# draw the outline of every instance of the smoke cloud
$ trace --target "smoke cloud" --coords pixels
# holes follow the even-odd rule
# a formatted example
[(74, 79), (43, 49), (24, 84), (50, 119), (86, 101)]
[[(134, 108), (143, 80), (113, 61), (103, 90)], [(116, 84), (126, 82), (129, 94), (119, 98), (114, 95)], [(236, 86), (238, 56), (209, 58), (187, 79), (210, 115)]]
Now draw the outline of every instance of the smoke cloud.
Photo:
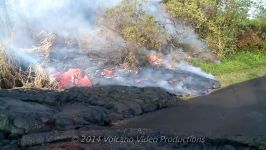
[(206, 45), (197, 35), (192, 27), (187, 24), (184, 23), (184, 22), (172, 19), (167, 12), (160, 4), (163, 1), (161, 0), (149, 0), (144, 7), (147, 13), (153, 15), (156, 19), (164, 28), (168, 34), (169, 37), (167, 38), (172, 38), (174, 39), (176, 43), (191, 45), (193, 45), (194, 48), (200, 51), (207, 51), (208, 49), (206, 46)]
[[(210, 88), (217, 84), (212, 75), (206, 73), (182, 60), (177, 61), (172, 69), (166, 67), (169, 63), (168, 59), (171, 54), (166, 54), (163, 58), (164, 67), (156, 68), (144, 66), (139, 71), (137, 75), (131, 70), (122, 69), (118, 66), (114, 66), (106, 63), (104, 58), (118, 55), (120, 47), (125, 46), (125, 41), (119, 34), (114, 31), (108, 30), (98, 23), (99, 16), (103, 16), (107, 8), (115, 6), (119, 4), (122, 0), (96, 0), (92, 1), (82, 0), (22, 0), (18, 1), (14, 0), (0, 0), (0, 36), (2, 43), (6, 48), (6, 50), (13, 50), (18, 60), (25, 65), (34, 64), (45, 64), (44, 67), (51, 75), (57, 71), (66, 71), (70, 68), (81, 68), (93, 79), (93, 83), (101, 85), (116, 84), (130, 86), (144, 87), (149, 86), (156, 87), (160, 87), (174, 93), (197, 95), (208, 94)], [(192, 45), (197, 49), (202, 50), (207, 50), (203, 41), (199, 39), (192, 28), (176, 21), (172, 21), (166, 11), (160, 5), (161, 0), (150, 0), (144, 6), (147, 13), (152, 14), (163, 27), (168, 34), (169, 38), (174, 37), (177, 43), (182, 43)], [(111, 79), (104, 77), (100, 72), (106, 67), (116, 69), (114, 74)], [(40, 52), (44, 49), (51, 50), (51, 61), (48, 65), (44, 63), (45, 56)]]

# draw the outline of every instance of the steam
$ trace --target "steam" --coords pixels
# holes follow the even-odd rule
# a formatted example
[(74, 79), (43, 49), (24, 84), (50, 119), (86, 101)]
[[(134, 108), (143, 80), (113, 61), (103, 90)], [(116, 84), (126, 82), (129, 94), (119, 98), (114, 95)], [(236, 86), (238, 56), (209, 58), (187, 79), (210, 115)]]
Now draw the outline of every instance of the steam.
[[(163, 58), (163, 64), (160, 68), (144, 67), (140, 68), (139, 72), (136, 76), (132, 70), (123, 69), (118, 66), (106, 65), (104, 61), (104, 57), (110, 57), (119, 55), (119, 49), (125, 46), (125, 41), (118, 33), (107, 29), (98, 22), (99, 16), (103, 16), (106, 9), (118, 5), (121, 0), (96, 0), (92, 1), (82, 0), (22, 0), (18, 1), (14, 0), (2, 0), (0, 3), (0, 38), (7, 50), (12, 49), (15, 53), (17, 59), (25, 65), (34, 64), (44, 64), (44, 68), (52, 75), (55, 71), (66, 71), (67, 69), (77, 67), (83, 69), (92, 79), (95, 84), (103, 85), (114, 84), (130, 86), (144, 87), (148, 86), (155, 87), (160, 87), (174, 93), (197, 95), (208, 94), (208, 90), (217, 84), (212, 75), (206, 73), (182, 60), (176, 61), (172, 68), (167, 68), (170, 62), (170, 56), (173, 54), (166, 54)], [(203, 51), (207, 49), (203, 41), (199, 39), (191, 27), (179, 22), (171, 20), (166, 12), (160, 5), (161, 0), (150, 0), (145, 5), (145, 11), (150, 14), (154, 15), (157, 21), (162, 25), (169, 36), (168, 38), (174, 38), (176, 42), (191, 45), (196, 48)], [(44, 49), (40, 45), (40, 41), (45, 38), (55, 38), (55, 42), (51, 44), (51, 62), (45, 65), (44, 56), (40, 51)], [(106, 67), (116, 69), (113, 78), (107, 78), (101, 75), (101, 71)], [(181, 48), (180, 51), (186, 51)]]
[[(121, 0), (113, 0), (107, 1), (103, 0), (91, 1), (80, 0), (82, 1), (70, 0), (59, 0), (55, 1), (51, 0), (42, 0), (38, 1), (32, 0), (22, 0), (18, 1), (14, 0), (2, 0), (0, 5), (1, 19), (1, 26), (4, 27), (1, 31), (1, 35), (2, 41), (7, 41), (8, 36), (12, 31), (13, 37), (12, 48), (16, 50), (23, 49), (31, 48), (36, 46), (36, 39), (42, 36), (46, 36), (48, 34), (53, 33), (60, 37), (71, 39), (77, 39), (80, 37), (84, 37), (84, 35), (91, 35), (95, 37), (98, 37), (95, 32), (95, 31), (99, 30), (96, 24), (96, 15), (103, 13), (106, 8), (111, 7), (119, 3)], [(26, 61), (37, 62), (35, 61), (39, 59), (32, 55), (31, 59), (27, 59)]]
[(174, 42), (184, 44), (193, 46), (196, 49), (200, 51), (207, 51), (208, 49), (206, 46), (206, 45), (203, 40), (199, 38), (192, 27), (184, 23), (185, 22), (175, 20), (170, 17), (167, 12), (160, 4), (163, 1), (161, 0), (149, 0), (144, 6), (145, 9), (147, 13), (153, 15), (159, 23), (163, 26), (165, 30), (168, 33), (169, 37), (167, 38), (173, 38)]

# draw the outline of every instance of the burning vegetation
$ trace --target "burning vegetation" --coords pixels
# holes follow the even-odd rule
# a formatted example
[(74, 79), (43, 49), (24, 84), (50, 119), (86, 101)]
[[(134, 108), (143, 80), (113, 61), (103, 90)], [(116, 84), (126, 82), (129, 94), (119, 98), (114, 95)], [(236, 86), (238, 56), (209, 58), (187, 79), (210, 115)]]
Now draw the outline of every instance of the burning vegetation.
[(30, 65), (26, 70), (22, 70), (22, 68), (12, 60), (8, 54), (2, 49), (0, 49), (0, 82), (0, 87), (9, 89), (7, 88), (21, 87), (23, 86), (29, 88), (54, 88), (55, 83), (51, 83), (49, 76), (41, 67), (36, 65), (34, 70)]
[[(176, 94), (181, 95), (201, 95), (210, 93), (211, 89), (220, 88), (219, 82), (215, 81), (212, 76), (189, 64), (184, 56), (189, 54), (185, 50), (180, 48), (180, 45), (193, 44), (195, 49), (198, 47), (196, 43), (202, 43), (193, 32), (186, 32), (189, 28), (181, 28), (175, 25), (179, 22), (172, 20), (170, 26), (166, 20), (170, 21), (167, 14), (160, 5), (159, 1), (155, 3), (130, 1), (124, 0), (122, 2), (118, 1), (113, 1), (104, 5), (100, 5), (104, 2), (99, 3), (99, 9), (92, 8), (90, 2), (81, 1), (77, 5), (70, 1), (64, 2), (49, 2), (49, 9), (47, 3), (43, 2), (37, 5), (43, 10), (33, 8), (33, 14), (29, 16), (27, 7), (31, 6), (31, 1), (21, 3), (16, 5), (14, 12), (5, 14), (4, 20), (5, 26), (11, 26), (11, 30), (2, 34), (12, 33), (11, 44), (4, 42), (2, 50), (3, 54), (11, 49), (15, 54), (2, 58), (1, 62), (4, 63), (8, 59), (10, 63), (1, 66), (1, 88), (11, 88), (19, 86), (41, 88), (46, 88), (67, 89), (73, 87), (87, 87), (103, 85), (120, 85), (140, 87), (159, 87)], [(8, 4), (9, 0), (6, 0), (4, 5), (0, 8), (6, 11), (11, 11), (12, 6)], [(182, 37), (180, 29), (189, 37), (194, 40), (190, 43), (188, 39), (181, 41)], [(7, 41), (8, 37), (3, 37), (3, 41)], [(164, 14), (158, 17), (157, 13)], [(185, 26), (185, 24), (179, 24), (179, 26)], [(178, 43), (176, 47), (174, 43)]]

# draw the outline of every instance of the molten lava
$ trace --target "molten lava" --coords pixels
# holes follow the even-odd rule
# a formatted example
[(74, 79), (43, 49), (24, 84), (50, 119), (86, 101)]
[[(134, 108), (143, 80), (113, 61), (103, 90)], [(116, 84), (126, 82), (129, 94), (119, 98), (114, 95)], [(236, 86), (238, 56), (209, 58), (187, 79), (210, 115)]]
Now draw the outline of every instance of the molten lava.
[(58, 88), (63, 89), (74, 87), (91, 87), (92, 85), (92, 80), (86, 75), (84, 71), (78, 68), (72, 68), (67, 71), (63, 73), (59, 72), (55, 73), (54, 76), (56, 79), (58, 83)]
[(111, 78), (114, 77), (115, 73), (115, 69), (113, 68), (105, 68), (101, 74), (103, 76), (107, 78)]
[(148, 59), (149, 63), (155, 66), (160, 66), (162, 63), (162, 59), (155, 53), (151, 53), (148, 55)]

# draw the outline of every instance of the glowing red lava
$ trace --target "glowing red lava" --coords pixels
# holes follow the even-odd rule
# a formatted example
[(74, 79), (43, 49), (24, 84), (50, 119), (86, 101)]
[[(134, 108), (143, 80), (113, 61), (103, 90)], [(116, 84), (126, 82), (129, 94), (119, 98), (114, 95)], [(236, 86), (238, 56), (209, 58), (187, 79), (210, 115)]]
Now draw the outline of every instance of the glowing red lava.
[(107, 78), (109, 78), (113, 77), (115, 73), (115, 69), (111, 68), (106, 68), (102, 70), (104, 71), (100, 74), (103, 76)]
[(58, 83), (58, 88), (60, 89), (64, 89), (74, 87), (91, 87), (92, 85), (92, 80), (86, 75), (84, 71), (78, 68), (72, 68), (67, 71), (63, 73), (59, 72), (55, 73), (54, 76), (56, 79)]
[(156, 53), (150, 53), (148, 56), (148, 60), (150, 64), (157, 66), (160, 66), (162, 64), (162, 60), (158, 55), (157, 57)]

